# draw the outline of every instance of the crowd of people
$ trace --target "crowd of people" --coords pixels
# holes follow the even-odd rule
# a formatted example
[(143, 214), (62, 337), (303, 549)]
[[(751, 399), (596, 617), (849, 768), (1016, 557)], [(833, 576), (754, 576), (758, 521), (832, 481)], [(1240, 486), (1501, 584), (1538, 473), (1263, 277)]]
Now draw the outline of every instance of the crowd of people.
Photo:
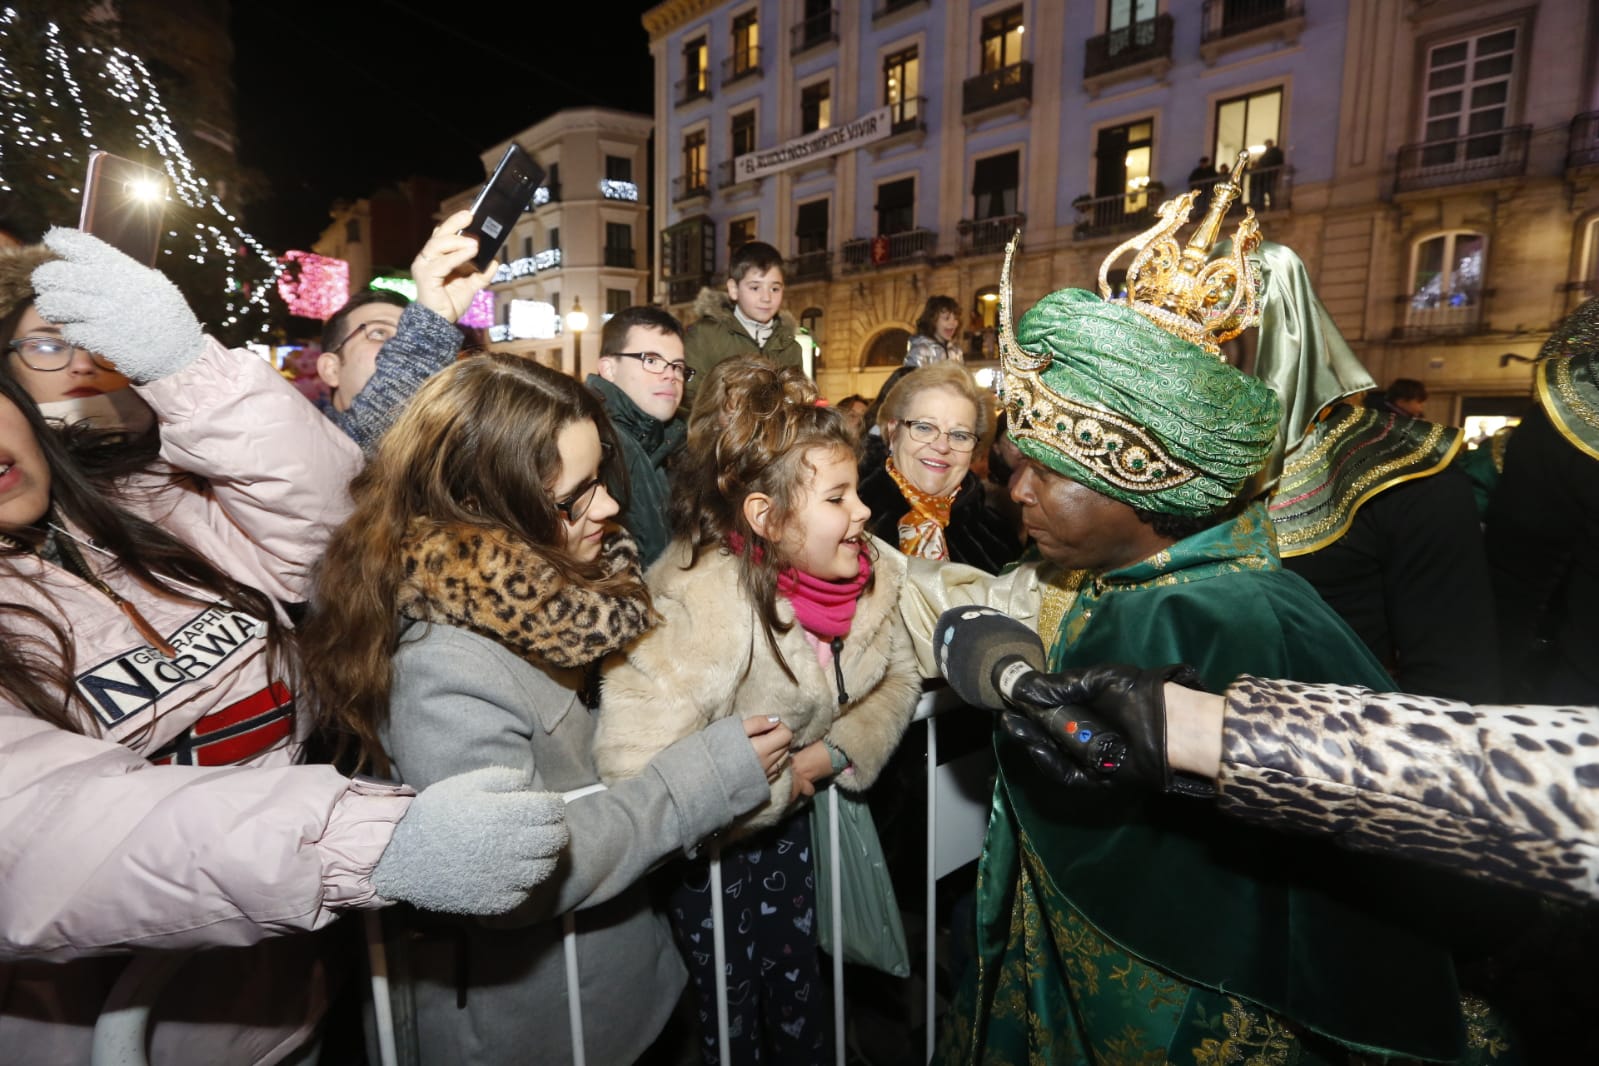
[[(826, 402), (806, 374), (777, 249), (757, 241), (733, 252), (724, 291), (703, 292), (690, 327), (656, 306), (611, 315), (585, 383), (506, 352), (461, 352), (460, 317), (497, 267), (476, 273), (463, 213), (444, 219), (413, 262), (417, 299), (360, 293), (326, 322), (318, 371), (331, 391), (314, 406), (264, 360), (209, 339), (171, 281), (86, 234), (62, 229), (0, 258), (0, 820), (0, 1046), (8, 1063), (89, 1062), (100, 1017), (130, 999), (143, 959), (167, 962), (137, 1037), (150, 1062), (316, 1063), (329, 1004), (361, 962), (341, 915), (381, 911), (402, 1062), (570, 1061), (568, 995), (580, 997), (589, 1062), (719, 1061), (724, 1035), (734, 1062), (828, 1063), (836, 1024), (824, 987), (810, 799), (828, 784), (860, 797), (904, 786), (894, 761), (925, 680), (939, 676), (935, 623), (948, 608), (997, 608), (1039, 635), (1047, 661), (991, 726), (998, 774), (969, 920), (972, 957), (940, 1027), (939, 1062), (1516, 1062), (1516, 1024), (1464, 976), (1487, 952), (1473, 923), (1519, 914), (1535, 896), (1592, 897), (1593, 711), (1469, 708), (1510, 698), (1594, 707), (1591, 579), (1599, 451), (1599, 301), (1585, 306), (1545, 347), (1537, 407), (1507, 448), (1499, 491), (1526, 508), (1487, 537), (1537, 538), (1542, 568), (1493, 564), (1468, 484), (1452, 470), (1460, 434), (1423, 419), (1425, 393), (1354, 402), (1374, 387), (1310, 288), (1302, 262), (1245, 220), (1204, 271), (1234, 302), (1228, 314), (1172, 315), (1163, 282), (1129, 276), (1124, 300), (1073, 288), (1046, 295), (1013, 322), (1009, 254), (999, 288), (1000, 402), (963, 366), (956, 301), (929, 298), (901, 367), (877, 395)], [(1113, 724), (1130, 748), (1125, 774), (1085, 759), (1076, 721), (1064, 735), (1037, 716), (1065, 705)], [(1219, 354), (1258, 317), (1249, 374)], [(1242, 189), (1224, 178), (1204, 191), (1217, 222)], [(569, 989), (565, 933), (573, 932), (581, 985)], [(713, 950), (713, 884), (725, 915)]]

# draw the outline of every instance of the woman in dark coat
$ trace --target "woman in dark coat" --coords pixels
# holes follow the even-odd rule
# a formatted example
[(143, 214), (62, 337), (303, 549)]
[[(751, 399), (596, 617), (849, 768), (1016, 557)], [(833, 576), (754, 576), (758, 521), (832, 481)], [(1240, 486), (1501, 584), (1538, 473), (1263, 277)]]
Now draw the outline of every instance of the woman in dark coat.
[(987, 504), (981, 480), (971, 469), (974, 452), (989, 427), (990, 409), (967, 371), (958, 364), (946, 362), (912, 371), (891, 388), (878, 411), (877, 424), (890, 453), (882, 466), (864, 476), (858, 493), (872, 511), (871, 531), (910, 556), (954, 561), (995, 573), (1018, 556), (1023, 548), (1017, 529)]

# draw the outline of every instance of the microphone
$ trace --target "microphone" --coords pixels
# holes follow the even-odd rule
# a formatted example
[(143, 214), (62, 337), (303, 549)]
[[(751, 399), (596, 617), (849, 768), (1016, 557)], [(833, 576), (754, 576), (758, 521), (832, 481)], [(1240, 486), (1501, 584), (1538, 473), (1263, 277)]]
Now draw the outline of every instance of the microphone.
[(1117, 772), (1127, 757), (1127, 744), (1118, 733), (1103, 730), (1082, 716), (1089, 708), (1070, 705), (1042, 707), (1014, 695), (1023, 678), (1045, 671), (1046, 655), (1038, 635), (1021, 622), (987, 606), (952, 607), (941, 614), (932, 633), (938, 670), (966, 703), (995, 711), (1010, 708), (1022, 712), (1049, 733), (1058, 745), (1065, 747), (1076, 761), (1107, 777)]

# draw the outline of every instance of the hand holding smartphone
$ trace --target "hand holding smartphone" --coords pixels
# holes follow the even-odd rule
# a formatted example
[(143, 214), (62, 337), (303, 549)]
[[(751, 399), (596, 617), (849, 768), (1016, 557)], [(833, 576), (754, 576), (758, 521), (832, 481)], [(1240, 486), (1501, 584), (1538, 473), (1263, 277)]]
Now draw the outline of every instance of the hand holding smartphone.
[(516, 221), (529, 204), (534, 190), (544, 181), (545, 171), (529, 155), (513, 142), (507, 149), (471, 208), (471, 221), (459, 233), (477, 238), (478, 250), (473, 262), (476, 270), (482, 271), (494, 260)]
[(102, 151), (94, 151), (89, 158), (78, 229), (98, 237), (142, 264), (153, 267), (158, 253), (168, 184), (162, 173), (130, 160)]

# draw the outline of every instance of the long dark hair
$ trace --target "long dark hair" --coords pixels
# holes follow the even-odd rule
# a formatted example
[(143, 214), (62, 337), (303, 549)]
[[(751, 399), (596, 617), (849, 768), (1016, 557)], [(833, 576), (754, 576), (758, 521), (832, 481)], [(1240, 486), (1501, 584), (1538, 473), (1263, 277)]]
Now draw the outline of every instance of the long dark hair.
[(571, 378), (512, 354), (488, 352), (458, 362), (433, 376), (411, 400), (364, 470), (352, 482), (353, 513), (333, 535), (316, 573), (313, 609), (298, 633), (304, 687), (340, 759), (354, 748), (360, 764), (386, 773), (390, 766), (379, 735), (388, 718), (393, 656), (398, 647), (398, 598), (405, 575), (404, 547), (408, 538), (457, 527), (508, 533), (535, 549), (563, 580), (619, 594), (648, 597), (644, 585), (625, 571), (606, 577), (603, 560), (582, 564), (566, 551), (562, 520), (551, 491), (562, 470), (557, 438), (566, 426), (588, 420), (597, 427), (606, 454), (600, 474), (608, 487), (624, 477), (614, 431), (597, 397)]
[[(0, 402), (10, 402), (22, 412), (51, 472), (51, 512), (81, 529), (101, 550), (115, 557), (118, 568), (158, 595), (202, 606), (218, 602), (266, 623), (269, 664), (282, 665), (290, 640), (271, 597), (232, 578), (177, 537), (120, 506), (117, 501), (128, 498), (127, 476), (143, 472), (164, 476), (171, 482), (188, 479), (183, 475), (151, 469), (147, 452), (130, 448), (128, 436), (80, 427), (52, 428), (22, 387), (6, 373), (0, 373)], [(0, 692), (55, 726), (76, 733), (98, 735), (98, 723), (88, 702), (75, 688), (76, 660), (70, 620), (62, 611), (47, 612), (0, 595)], [(37, 548), (47, 533), (43, 526), (11, 532), (0, 543), (0, 590), (7, 581), (24, 581), (15, 560)], [(178, 491), (206, 491), (202, 482), (192, 482)]]

